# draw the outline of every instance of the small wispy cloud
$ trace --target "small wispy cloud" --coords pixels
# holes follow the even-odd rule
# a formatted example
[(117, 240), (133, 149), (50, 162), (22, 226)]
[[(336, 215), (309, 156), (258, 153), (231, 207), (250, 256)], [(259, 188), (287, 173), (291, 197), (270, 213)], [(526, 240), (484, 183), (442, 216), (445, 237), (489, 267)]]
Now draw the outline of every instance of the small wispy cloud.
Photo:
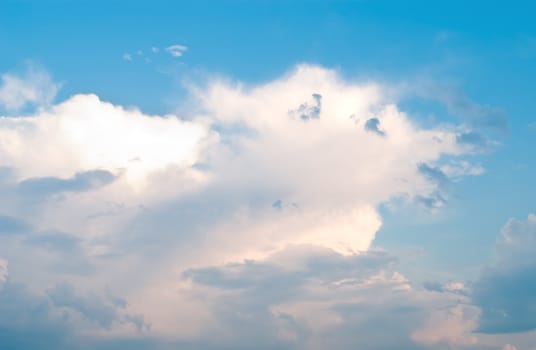
[(187, 51), (188, 48), (186, 46), (182, 45), (173, 45), (166, 47), (165, 51), (166, 50), (171, 56), (175, 57), (179, 57), (183, 56), (184, 52)]
[(132, 61), (132, 55), (129, 53), (124, 53), (122, 56), (123, 60), (128, 61)]
[(153, 53), (157, 53), (161, 50), (157, 47), (152, 47), (151, 50)]
[(48, 72), (37, 65), (28, 62), (25, 72), (19, 75), (17, 74), (5, 73), (0, 76), (0, 109), (4, 109), (8, 111), (18, 111), (27, 106), (32, 105), (36, 107), (42, 107), (49, 106), (52, 102), (61, 86), (61, 84), (54, 82)]

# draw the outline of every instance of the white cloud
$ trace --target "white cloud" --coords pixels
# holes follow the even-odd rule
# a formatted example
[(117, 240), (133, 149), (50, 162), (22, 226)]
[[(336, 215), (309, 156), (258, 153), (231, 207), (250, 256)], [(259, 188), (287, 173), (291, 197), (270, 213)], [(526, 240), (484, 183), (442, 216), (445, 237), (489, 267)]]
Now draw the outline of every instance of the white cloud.
[(200, 152), (202, 140), (210, 135), (205, 125), (182, 121), (173, 115), (163, 116), (152, 116), (146, 115), (135, 109), (128, 110), (102, 101), (95, 95), (76, 95), (47, 111), (30, 118), (0, 118), (0, 132), (3, 146), (0, 151), (0, 158), (2, 165), (16, 169), (19, 179), (50, 176), (59, 177), (68, 177), (81, 170), (104, 169), (117, 173), (121, 172), (132, 181), (141, 181), (151, 173), (173, 165), (181, 167), (190, 167), (196, 162)]
[(157, 47), (152, 47), (151, 50), (153, 53), (158, 53), (160, 49)]
[[(228, 326), (220, 305), (242, 305), (236, 293), (180, 278), (184, 271), (204, 271), (209, 267), (242, 266), (246, 258), (261, 272), (243, 277), (242, 283), (278, 282), (266, 290), (252, 286), (249, 297), (265, 301), (251, 314), (252, 336), (260, 332), (266, 320), (285, 339), (303, 339), (291, 320), (308, 329), (323, 329), (316, 341), (324, 335), (335, 343), (339, 330), (349, 337), (345, 324), (360, 326), (365, 338), (372, 321), (358, 312), (345, 313), (334, 309), (349, 303), (389, 321), (390, 309), (379, 304), (388, 303), (435, 308), (431, 299), (455, 308), (459, 293), (418, 291), (386, 261), (387, 267), (356, 270), (354, 264), (364, 259), (383, 221), (377, 207), (395, 198), (413, 199), (433, 197), (441, 185), (437, 178), (422, 173), (424, 163), (429, 175), (441, 174), (438, 168), (471, 150), (458, 142), (456, 127), (422, 128), (386, 97), (385, 87), (377, 84), (346, 81), (336, 71), (305, 65), (274, 81), (251, 87), (219, 80), (210, 81), (205, 87), (190, 86), (192, 110), (181, 119), (173, 115), (153, 116), (104, 102), (94, 95), (77, 95), (29, 118), (17, 117), (0, 119), (0, 166), (10, 169), (10, 175), (1, 185), (0, 214), (23, 220), (30, 228), (24, 241), (9, 240), (0, 250), (18, 270), (9, 276), (41, 294), (45, 285), (56, 285), (67, 280), (80, 295), (100, 295), (112, 292), (125, 298), (124, 315), (142, 315), (154, 334), (185, 340)], [(447, 338), (454, 342), (466, 339), (443, 333), (447, 327), (438, 321), (433, 336), (419, 333), (425, 343)], [(65, 261), (76, 262), (88, 273), (83, 279), (65, 275)], [(409, 341), (409, 333), (422, 326), (420, 313), (400, 330), (400, 338)], [(22, 188), (29, 183), (47, 187), (38, 201)], [(264, 300), (273, 297), (295, 282), (295, 296), (282, 300)], [(365, 122), (375, 117), (385, 134), (367, 132)], [(452, 170), (457, 177), (473, 173), (469, 163)], [(309, 247), (314, 253), (306, 255), (291, 247)], [(302, 273), (310, 273), (310, 279), (296, 281)], [(206, 299), (199, 301), (197, 291), (202, 291)], [(60, 232), (60, 238), (43, 233)], [(245, 334), (240, 327), (229, 331)], [(358, 278), (363, 271), (371, 272), (362, 278)], [(272, 314), (279, 314), (274, 326)], [(314, 348), (305, 343), (300, 348)]]
[[(259, 213), (244, 208), (233, 217), (226, 218), (226, 223), (215, 231), (219, 249), (228, 244), (233, 245), (236, 253), (240, 251), (235, 242), (229, 243), (229, 235), (240, 238), (251, 248), (252, 240), (264, 240), (265, 247), (292, 244), (322, 244), (343, 253), (367, 250), (381, 224), (381, 220), (375, 210), (376, 206), (397, 196), (415, 197), (432, 195), (439, 185), (424, 177), (418, 170), (419, 164), (436, 162), (441, 155), (461, 155), (465, 150), (456, 141), (455, 133), (446, 129), (421, 129), (394, 105), (383, 100), (382, 87), (375, 84), (354, 84), (344, 81), (333, 71), (311, 66), (300, 66), (289, 75), (267, 84), (251, 88), (219, 81), (212, 83), (208, 89), (199, 91), (197, 97), (205, 113), (198, 119), (206, 119), (217, 126), (225, 143), (210, 153), (210, 165), (219, 187), (245, 196), (254, 191), (267, 197), (266, 208), (277, 199), (288, 205), (284, 210), (265, 210)], [(322, 96), (317, 118), (303, 120), (292, 112), (316, 95)], [(371, 115), (379, 119), (386, 132), (386, 138), (367, 132), (362, 125)], [(243, 130), (238, 134), (233, 128)], [(291, 237), (286, 232), (294, 232)]]
[(129, 53), (124, 53), (122, 57), (124, 59), (122, 60), (128, 61), (132, 61), (132, 55)]
[(175, 44), (177, 45), (172, 45), (165, 48), (165, 49), (171, 56), (176, 57), (180, 57), (186, 52), (188, 48), (186, 46)]
[(0, 88), (0, 108), (4, 108), (8, 111), (17, 111), (29, 105), (34, 105), (38, 107), (45, 107), (50, 105), (54, 99), (61, 85), (54, 82), (48, 73), (39, 67), (29, 64), (26, 68), (26, 72), (21, 76), (8, 73), (2, 74)]

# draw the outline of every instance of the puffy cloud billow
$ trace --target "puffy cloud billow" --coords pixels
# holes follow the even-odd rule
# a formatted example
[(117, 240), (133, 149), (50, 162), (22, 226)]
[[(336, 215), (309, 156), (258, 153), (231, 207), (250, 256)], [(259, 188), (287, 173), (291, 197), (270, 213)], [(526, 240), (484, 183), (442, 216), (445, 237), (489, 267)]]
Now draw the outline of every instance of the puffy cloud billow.
[[(421, 126), (388, 99), (385, 86), (371, 82), (362, 83), (345, 80), (336, 71), (302, 64), (283, 77), (255, 86), (215, 79), (202, 86), (190, 86), (188, 106), (194, 106), (183, 115), (148, 115), (139, 110), (111, 104), (94, 95), (76, 95), (29, 115), (0, 118), (0, 257), (0, 311), (0, 341), (18, 348), (31, 333), (50, 338), (51, 348), (174, 348), (217, 349), (226, 348), (309, 349), (342, 348), (449, 348), (476, 345), (470, 331), (477, 327), (478, 310), (467, 304), (469, 297), (454, 290), (419, 290), (396, 270), (397, 260), (387, 253), (370, 250), (382, 220), (377, 207), (394, 199), (438, 209), (448, 198), (449, 175), (460, 177), (482, 173), (462, 158), (476, 150), (473, 145), (460, 141), (456, 125)], [(25, 317), (34, 319), (29, 330), (19, 318), (8, 321), (16, 303), (24, 304)]]
[(495, 261), (484, 269), (480, 277), (475, 283), (473, 297), (475, 304), (481, 307), (482, 311), (479, 330), (486, 333), (512, 333), (536, 330), (536, 320), (534, 316), (536, 312), (536, 215), (530, 214), (526, 220), (511, 219), (503, 228), (496, 245), (496, 252)]

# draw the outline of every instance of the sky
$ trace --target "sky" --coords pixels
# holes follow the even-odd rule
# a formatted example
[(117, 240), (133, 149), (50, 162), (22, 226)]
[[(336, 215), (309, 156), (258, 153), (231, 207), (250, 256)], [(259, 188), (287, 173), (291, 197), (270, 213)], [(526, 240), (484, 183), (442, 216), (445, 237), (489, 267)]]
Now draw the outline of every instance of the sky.
[(341, 349), (536, 350), (536, 152), (536, 22), (532, 19), (536, 6), (529, 1), (375, 1), (235, 0), (207, 1), (1, 0), (0, 11), (0, 349), (249, 349), (306, 350)]

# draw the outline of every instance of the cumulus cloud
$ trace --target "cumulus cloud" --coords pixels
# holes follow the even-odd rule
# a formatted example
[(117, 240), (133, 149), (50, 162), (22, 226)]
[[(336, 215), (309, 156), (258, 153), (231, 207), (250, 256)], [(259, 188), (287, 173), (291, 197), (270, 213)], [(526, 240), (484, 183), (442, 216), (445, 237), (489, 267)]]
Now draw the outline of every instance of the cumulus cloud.
[(182, 45), (175, 44), (167, 47), (164, 49), (173, 57), (181, 57), (186, 52), (188, 48), (186, 46)]
[(479, 279), (475, 282), (473, 290), (473, 302), (482, 309), (479, 327), (479, 331), (487, 333), (510, 333), (528, 331), (536, 329), (536, 321), (533, 316), (536, 310), (536, 215), (530, 214), (526, 220), (511, 219), (503, 228), (496, 245), (496, 252), (495, 261), (484, 269)]
[(54, 82), (48, 72), (35, 65), (30, 64), (26, 66), (26, 71), (21, 75), (6, 73), (2, 74), (0, 86), (0, 108), (11, 112), (15, 112), (27, 106), (31, 105), (39, 107), (45, 107), (50, 105), (54, 99), (61, 85)]
[[(382, 100), (381, 86), (373, 84), (351, 84), (344, 81), (334, 72), (316, 67), (301, 66), (290, 75), (265, 85), (249, 88), (220, 81), (214, 83), (206, 90), (199, 92), (198, 97), (205, 109), (205, 116), (221, 129), (231, 125), (239, 125), (248, 132), (231, 138), (233, 149), (214, 157), (211, 168), (220, 175), (217, 179), (228, 189), (240, 184), (239, 193), (250, 187), (273, 195), (267, 201), (271, 204), (277, 199), (297, 204), (298, 209), (252, 217), (248, 214), (240, 220), (244, 230), (251, 236), (267, 236), (269, 232), (284, 232), (286, 227), (297, 234), (293, 237), (282, 237), (284, 244), (321, 242), (340, 252), (366, 250), (372, 241), (381, 221), (375, 212), (376, 205), (395, 196), (414, 198), (427, 197), (436, 192), (438, 185), (419, 172), (419, 164), (426, 162), (433, 164), (443, 154), (460, 155), (465, 150), (456, 143), (456, 135), (445, 129), (421, 129), (393, 105)], [(380, 138), (356, 125), (351, 116), (362, 118), (373, 115), (382, 122), (382, 128), (389, 131), (389, 137)], [(280, 239), (270, 235), (272, 244)], [(296, 109), (296, 101), (305, 101)], [(308, 222), (310, 227), (298, 226)], [(233, 230), (237, 235), (237, 227), (233, 226)]]
[[(391, 348), (416, 349), (425, 346), (440, 348), (469, 346), (476, 343), (476, 337), (469, 332), (475, 328), (476, 311), (460, 303), (460, 296), (448, 292), (434, 293), (414, 289), (404, 277), (396, 272), (396, 259), (382, 252), (371, 252), (349, 256), (340, 255), (329, 250), (300, 246), (282, 251), (262, 261), (253, 261), (187, 270), (183, 276), (194, 283), (192, 290), (199, 299), (212, 304), (217, 321), (210, 326), (207, 334), (225, 334), (225, 341), (244, 344), (270, 344), (277, 340), (278, 348), (309, 349), (323, 349), (327, 348), (354, 349), (357, 344), (368, 349), (382, 349)], [(436, 311), (429, 315), (430, 307)]]
[(125, 171), (124, 176), (130, 179), (133, 186), (139, 185), (139, 181), (152, 172), (171, 166), (188, 167), (195, 163), (204, 139), (209, 136), (209, 132), (205, 126), (200, 123), (192, 123), (180, 120), (174, 116), (152, 116), (146, 115), (135, 109), (129, 110), (101, 101), (96, 95), (76, 95), (46, 111), (29, 118), (0, 118), (0, 136), (2, 140), (0, 155), (2, 166), (15, 169), (19, 179), (51, 177), (68, 178), (74, 176), (73, 180), (59, 180), (49, 179), (29, 180), (21, 186), (52, 185), (77, 186), (87, 187), (91, 179), (109, 177), (105, 172), (118, 173)]
[[(355, 329), (364, 348), (435, 346), (439, 344), (471, 344), (466, 334), (473, 325), (471, 315), (457, 306), (466, 295), (449, 289), (435, 291), (415, 289), (395, 268), (397, 260), (387, 254), (369, 250), (383, 221), (377, 207), (396, 198), (411, 203), (430, 198), (439, 201), (451, 173), (458, 178), (471, 173), (471, 166), (454, 166), (470, 150), (458, 141), (455, 126), (421, 127), (396, 106), (379, 84), (347, 81), (335, 71), (303, 64), (279, 79), (255, 86), (215, 79), (202, 86), (191, 86), (188, 104), (195, 107), (181, 115), (152, 115), (104, 102), (94, 95), (76, 95), (28, 117), (0, 118), (0, 165), (6, 170), (0, 182), (0, 226), (9, 232), (24, 231), (24, 235), (0, 235), (0, 253), (18, 270), (10, 272), (10, 279), (25, 286), (39, 300), (46, 300), (46, 317), (66, 312), (78, 330), (98, 336), (131, 338), (142, 334), (184, 345), (218, 347), (206, 339), (208, 334), (222, 347), (237, 348), (242, 344), (298, 349), (355, 348)], [(436, 314), (433, 330), (424, 327), (430, 308), (450, 310), (450, 315)], [(380, 120), (375, 129), (385, 132), (382, 138), (354, 120)], [(381, 323), (394, 335), (389, 341), (375, 328)], [(459, 320), (461, 326), (448, 333), (451, 319)], [(120, 296), (118, 305), (109, 295)]]

